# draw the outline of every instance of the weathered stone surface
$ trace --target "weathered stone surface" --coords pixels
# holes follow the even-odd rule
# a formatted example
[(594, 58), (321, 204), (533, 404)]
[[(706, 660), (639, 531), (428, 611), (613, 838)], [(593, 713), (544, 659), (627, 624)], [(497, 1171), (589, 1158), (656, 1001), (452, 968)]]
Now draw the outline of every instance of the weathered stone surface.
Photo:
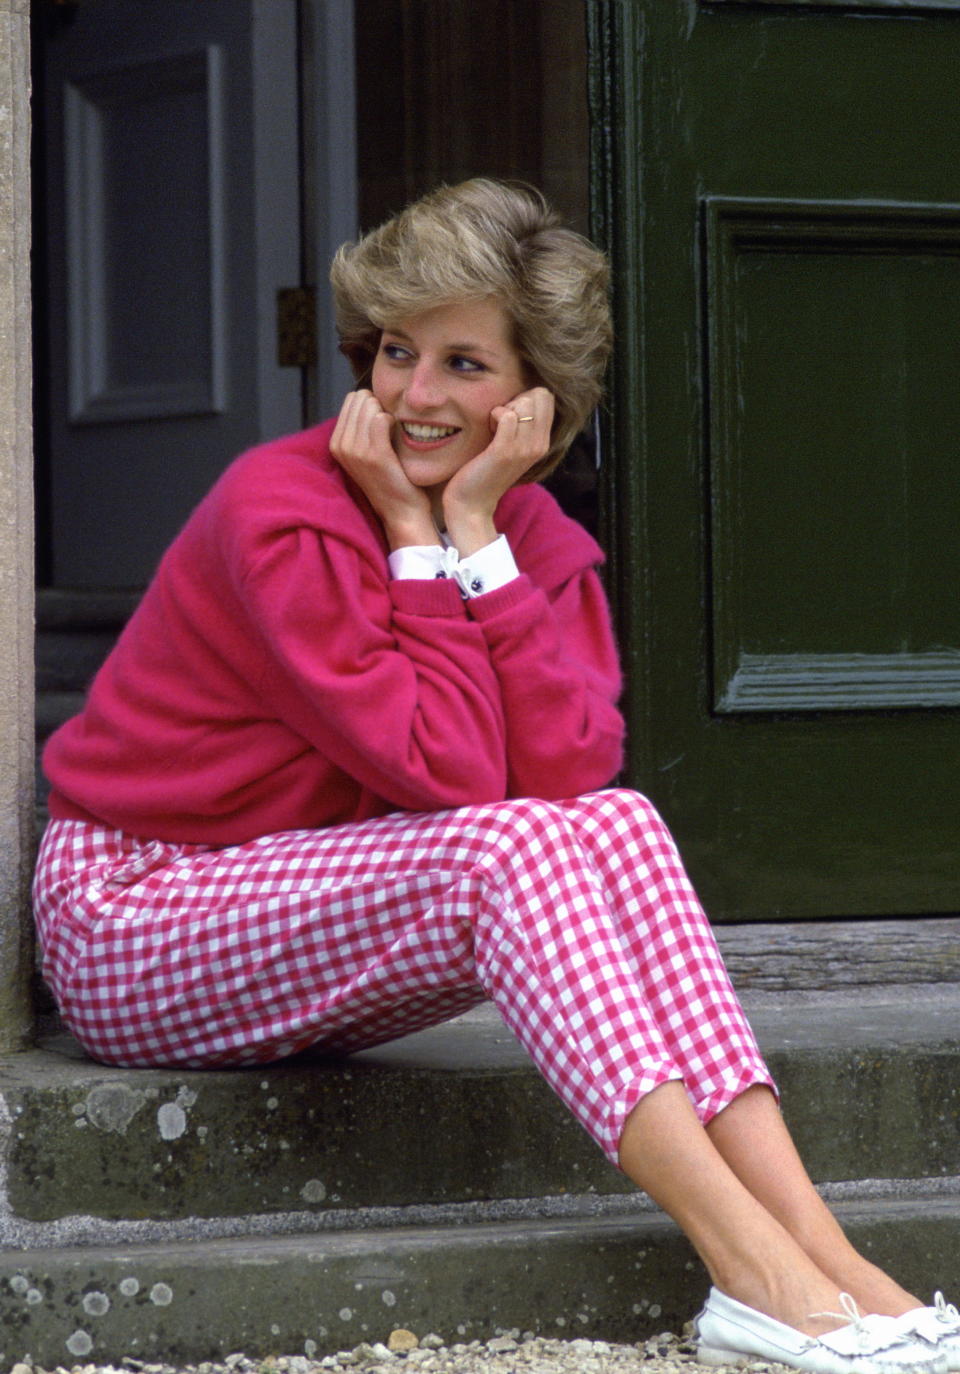
[(960, 979), (960, 919), (949, 917), (902, 920), (834, 921), (747, 924), (717, 928), (718, 939), (733, 980), (738, 987), (778, 991), (823, 990), (891, 985), (959, 983)]
[[(637, 1197), (560, 1107), (491, 1008), (431, 1032), (342, 1061), (305, 1058), (264, 1069), (218, 1073), (112, 1070), (87, 1061), (71, 1041), (0, 1061), (0, 1245), (0, 1369), (29, 1354), (43, 1367), (161, 1356), (172, 1363), (221, 1358), (229, 1351), (311, 1353), (373, 1347), (400, 1326), (456, 1343), (532, 1329), (548, 1334), (633, 1339), (683, 1324), (705, 1290), (703, 1273), (675, 1229)], [(960, 1252), (958, 1089), (960, 1068), (960, 985), (949, 983), (785, 992), (745, 989), (744, 1000), (784, 1094), (784, 1108), (816, 1178), (907, 1180), (875, 1186), (869, 1200), (848, 1185), (831, 1190), (856, 1240), (917, 1291), (960, 1288), (953, 1256)], [(472, 1224), (482, 1198), (529, 1199), (502, 1204), (516, 1220)], [(323, 1229), (336, 1222), (369, 1227), (374, 1202), (390, 1207), (394, 1231)], [(549, 1193), (567, 1193), (581, 1220), (542, 1217), (566, 1204)]]
[[(321, 1219), (344, 1210), (577, 1194), (633, 1191), (561, 1106), (492, 1009), (486, 1007), (444, 1027), (345, 1060), (310, 1058), (244, 1071), (109, 1070), (80, 1057), (70, 1040), (0, 1061), (0, 1161), (3, 1171), (0, 1243), (56, 1243), (56, 1225), (76, 1216), (107, 1222), (284, 1216)], [(816, 1180), (960, 1176), (960, 985), (810, 994), (745, 993), (747, 1007), (783, 1095), (785, 1114)]]
[[(28, 1355), (46, 1369), (90, 1361), (119, 1363), (125, 1356), (177, 1365), (217, 1358), (241, 1349), (249, 1356), (332, 1352), (384, 1340), (399, 1321), (412, 1332), (436, 1332), (452, 1346), (516, 1329), (548, 1335), (635, 1341), (682, 1325), (695, 1311), (708, 1288), (705, 1274), (674, 1226), (656, 1214), (597, 1222), (550, 1222), (277, 1239), (241, 1240), (149, 1247), (86, 1248), (0, 1253), (0, 1368)], [(960, 1198), (864, 1202), (837, 1208), (854, 1241), (920, 1293), (958, 1282), (949, 1257), (960, 1252)]]
[(0, 5), (0, 217), (0, 645), (0, 872), (0, 1052), (25, 1045), (33, 1029), (28, 993), (32, 948), (27, 900), (33, 849), (33, 521), (31, 432), (29, 31), (28, 0), (1, 0)]
[(112, 1219), (214, 1217), (285, 1213), (322, 1213), (348, 1208), (409, 1205), (566, 1191), (572, 1184), (618, 1192), (624, 1184), (545, 1085), (499, 1020), (488, 1016), (411, 1042), (343, 1061), (305, 1060), (244, 1071), (192, 1072), (114, 1070), (52, 1051), (30, 1051), (0, 1063), (0, 1096), (6, 1105), (6, 1126), (0, 1112), (0, 1155), (6, 1167), (7, 1236), (0, 1212), (0, 1240), (13, 1239), (12, 1218), (41, 1224), (76, 1214)]

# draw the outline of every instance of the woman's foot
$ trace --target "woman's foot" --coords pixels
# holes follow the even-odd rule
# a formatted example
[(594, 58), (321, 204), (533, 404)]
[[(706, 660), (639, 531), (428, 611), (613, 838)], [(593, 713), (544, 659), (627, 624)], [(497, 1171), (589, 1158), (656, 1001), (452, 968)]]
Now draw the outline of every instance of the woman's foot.
[(845, 1324), (817, 1338), (773, 1319), (713, 1288), (695, 1322), (698, 1362), (710, 1365), (743, 1364), (758, 1360), (781, 1362), (808, 1374), (946, 1374), (947, 1361), (937, 1349), (902, 1332), (896, 1319), (877, 1316), (861, 1317), (848, 1294), (840, 1295)]
[[(849, 1325), (854, 1311), (866, 1315), (874, 1310), (863, 1302), (860, 1295), (821, 1270), (789, 1237), (784, 1236), (780, 1245), (767, 1253), (766, 1260), (758, 1253), (749, 1267), (738, 1264), (720, 1269), (712, 1275), (715, 1288), (726, 1296), (806, 1337), (816, 1338)], [(906, 1294), (908, 1306), (881, 1314), (892, 1318), (919, 1305)], [(847, 1306), (842, 1301), (842, 1294), (849, 1294)]]
[(946, 1302), (942, 1293), (936, 1292), (933, 1304), (929, 1307), (915, 1307), (898, 1319), (898, 1325), (903, 1332), (913, 1338), (918, 1338), (932, 1346), (945, 1358), (948, 1372), (960, 1371), (960, 1313), (955, 1305)]
[(821, 1268), (840, 1290), (850, 1294), (862, 1312), (899, 1317), (922, 1306), (920, 1300), (903, 1288), (882, 1270), (870, 1262), (850, 1247), (848, 1253), (818, 1259)]

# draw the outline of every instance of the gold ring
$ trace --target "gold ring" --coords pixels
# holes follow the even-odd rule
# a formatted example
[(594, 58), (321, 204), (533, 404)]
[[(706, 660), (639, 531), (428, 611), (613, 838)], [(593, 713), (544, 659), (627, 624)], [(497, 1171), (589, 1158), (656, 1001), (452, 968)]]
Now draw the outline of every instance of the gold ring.
[(518, 416), (518, 423), (531, 422), (533, 421), (535, 417), (531, 415), (525, 415), (523, 416)]

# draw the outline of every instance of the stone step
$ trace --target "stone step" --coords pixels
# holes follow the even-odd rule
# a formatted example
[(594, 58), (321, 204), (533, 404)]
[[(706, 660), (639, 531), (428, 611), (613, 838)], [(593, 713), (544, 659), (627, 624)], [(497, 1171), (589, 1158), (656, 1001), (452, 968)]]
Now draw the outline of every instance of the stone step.
[(81, 710), (84, 700), (83, 691), (65, 690), (47, 690), (37, 694), (35, 717), (35, 739), (39, 746), (63, 723)]
[[(44, 1366), (137, 1359), (194, 1362), (241, 1349), (252, 1355), (322, 1353), (384, 1338), (396, 1325), (462, 1342), (512, 1330), (633, 1340), (683, 1323), (702, 1300), (707, 1280), (684, 1239), (603, 1157), (561, 1108), (491, 1008), (485, 1007), (442, 1027), (348, 1059), (308, 1056), (280, 1065), (231, 1072), (119, 1071), (94, 1064), (64, 1035), (0, 1064), (0, 1369), (28, 1356)], [(808, 1164), (858, 1244), (915, 1290), (960, 1292), (960, 984), (953, 958), (960, 921), (723, 929), (720, 942), (784, 1095), (784, 1110)]]
[(81, 710), (84, 700), (84, 692), (69, 690), (44, 690), (37, 693), (35, 705), (35, 741), (36, 745), (35, 766), (35, 795), (39, 828), (46, 822), (49, 786), (42, 770), (41, 759), (43, 745), (55, 729)]
[(44, 743), (57, 727), (81, 709), (89, 683), (114, 644), (123, 626), (137, 604), (141, 593), (133, 591), (67, 591), (44, 588), (37, 591), (36, 602), (35, 680), (36, 686), (35, 734), (37, 748), (36, 789), (38, 826), (45, 824), (48, 787), (40, 766), (40, 754)]
[(39, 589), (36, 600), (36, 670), (38, 690), (42, 692), (83, 691), (109, 651), (140, 598), (141, 593), (121, 591), (71, 591)]
[[(632, 1191), (553, 1096), (492, 1007), (483, 1007), (439, 1028), (340, 1060), (309, 1054), (281, 1064), (230, 1071), (124, 1070), (94, 1064), (65, 1036), (0, 1062), (3, 1191), (0, 1244), (56, 1244), (58, 1224), (68, 1218), (88, 1218), (85, 1240), (113, 1234), (109, 1228), (146, 1219), (189, 1227), (200, 1217), (242, 1227), (251, 1216), (310, 1228), (315, 1218), (380, 1208)], [(960, 1176), (960, 984), (916, 984), (788, 993), (745, 990), (744, 1002), (783, 1094), (783, 1110), (815, 1181)]]
[[(249, 1356), (317, 1355), (386, 1339), (392, 1329), (403, 1326), (420, 1336), (435, 1332), (449, 1344), (514, 1332), (635, 1341), (664, 1330), (678, 1330), (696, 1311), (709, 1286), (703, 1270), (677, 1229), (659, 1213), (634, 1211), (605, 1217), (548, 1218), (300, 1236), (194, 1240), (143, 1245), (60, 1248), (0, 1253), (0, 1368), (28, 1359), (48, 1368), (134, 1359), (185, 1364), (243, 1351)], [(855, 1244), (921, 1294), (959, 1283), (956, 1257), (960, 1251), (960, 1196), (902, 1192), (896, 1197), (864, 1196), (833, 1204)]]

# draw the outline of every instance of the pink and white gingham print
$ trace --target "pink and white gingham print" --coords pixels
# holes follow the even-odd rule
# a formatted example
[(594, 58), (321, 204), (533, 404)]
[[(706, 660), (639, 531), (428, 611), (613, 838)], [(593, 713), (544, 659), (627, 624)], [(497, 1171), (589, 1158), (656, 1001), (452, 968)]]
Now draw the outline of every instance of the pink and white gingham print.
[(681, 1079), (704, 1122), (753, 1083), (773, 1085), (671, 838), (652, 805), (633, 791), (612, 790), (555, 803), (524, 799), (427, 814), (403, 813), (326, 829), (283, 832), (227, 849), (140, 840), (87, 822), (53, 821), (44, 836), (35, 883), (35, 908), (44, 954), (44, 972), (70, 1029), (94, 1058), (123, 1065), (225, 1066), (271, 1061), (315, 1045), (348, 1050), (371, 1046), (451, 1018), (489, 996), (556, 1092), (614, 1162), (625, 1118), (641, 1096), (667, 1079)]

